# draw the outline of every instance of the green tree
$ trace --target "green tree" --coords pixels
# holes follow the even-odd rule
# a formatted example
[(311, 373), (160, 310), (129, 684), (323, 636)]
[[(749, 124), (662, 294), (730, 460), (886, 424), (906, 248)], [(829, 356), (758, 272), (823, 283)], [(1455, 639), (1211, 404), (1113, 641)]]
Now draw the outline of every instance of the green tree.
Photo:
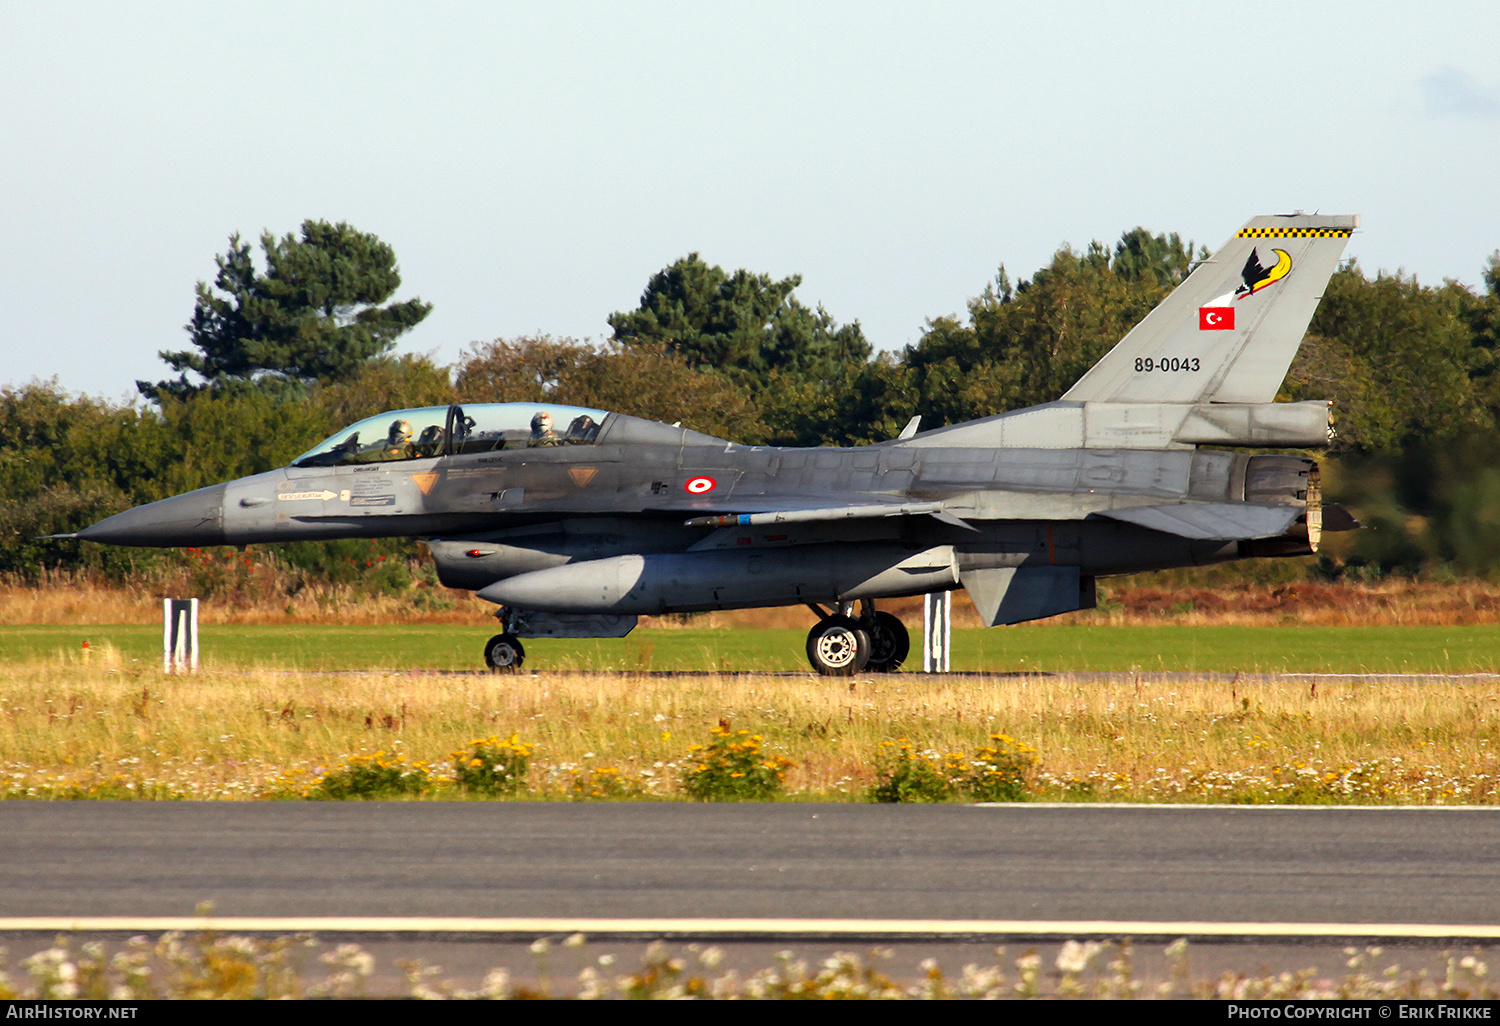
[(835, 379), (848, 364), (866, 362), (872, 350), (857, 322), (840, 327), (823, 308), (808, 309), (791, 295), (802, 280), (797, 274), (780, 280), (741, 269), (731, 274), (692, 253), (651, 277), (637, 310), (612, 314), (609, 319), (614, 341), (631, 347), (657, 345), (682, 358), (689, 367), (718, 370), (737, 383), (763, 389), (775, 369), (804, 378)]
[[(118, 490), (94, 484), (79, 487), (60, 483), (0, 504), (0, 571), (30, 580), (37, 580), (44, 570), (63, 566), (99, 570), (117, 579), (135, 567), (134, 553), (111, 546), (85, 545), (76, 541), (46, 537), (50, 535), (71, 533), (130, 507), (132, 502)], [(151, 553), (141, 563), (160, 562)]]
[(1496, 251), (1488, 257), (1482, 276), (1484, 291), (1482, 295), (1474, 296), (1467, 305), (1463, 315), (1474, 335), (1475, 352), (1475, 366), (1471, 372), (1477, 392), (1493, 419), (1500, 423), (1500, 251)]
[(766, 439), (770, 444), (794, 446), (857, 445), (889, 440), (900, 432), (919, 405), (914, 373), (891, 354), (881, 353), (872, 361), (845, 366), (837, 377), (830, 379), (804, 379), (774, 371), (769, 385), (759, 396), (760, 414), (766, 425)]
[(1153, 235), (1142, 226), (1123, 233), (1116, 245), (1111, 265), (1116, 274), (1131, 281), (1149, 277), (1165, 288), (1172, 288), (1184, 281), (1194, 266), (1211, 256), (1206, 247), (1199, 247), (1194, 253), (1194, 243), (1190, 240), (1184, 244), (1178, 232), (1167, 235)]
[(1452, 281), (1437, 287), (1420, 285), (1414, 277), (1382, 272), (1369, 279), (1352, 260), (1333, 274), (1278, 398), (1287, 399), (1333, 398), (1337, 425), (1337, 452), (1391, 455), (1431, 440), (1441, 440), (1493, 425), (1495, 416), (1487, 407), (1480, 385), (1493, 360), (1467, 318), (1478, 299), (1467, 289)]
[(1125, 234), (1113, 253), (1096, 240), (1082, 254), (1065, 247), (1056, 253), (1050, 265), (1012, 288), (1003, 265), (993, 283), (969, 303), (967, 322), (951, 317), (934, 318), (917, 344), (906, 348), (903, 362), (914, 374), (919, 397), (916, 408), (929, 426), (958, 422), (1057, 399), (1165, 296), (1174, 277), (1187, 273), (1192, 244), (1183, 245), (1177, 236), (1151, 236), (1137, 228)]
[(459, 402), (556, 402), (556, 391), (578, 370), (588, 351), (588, 345), (577, 340), (542, 334), (475, 344), (464, 353), (456, 372), (455, 387)]
[[(301, 236), (262, 234), (260, 241), (266, 270), (258, 269), (249, 244), (232, 234), (228, 252), (216, 258), (218, 269), (213, 285), (199, 282), (193, 318), (187, 328), (195, 349), (159, 353), (180, 377), (155, 384), (136, 382), (141, 394), (154, 399), (164, 395), (182, 398), (207, 388), (218, 391), (251, 381), (309, 382), (349, 377), (364, 363), (391, 350), (397, 337), (424, 319), (432, 305), (417, 299), (384, 305), (401, 281), (392, 248), (372, 234), (360, 232), (347, 224), (308, 220), (301, 227)], [(203, 377), (205, 384), (190, 383), (187, 371)]]
[[(370, 360), (347, 377), (314, 386), (309, 397), (310, 403), (324, 411), (327, 418), (325, 435), (362, 419), (388, 410), (448, 405), (454, 401), (455, 392), (449, 368), (437, 366), (425, 355), (403, 355)], [(313, 438), (306, 445), (311, 445), (319, 439)]]
[(611, 343), (596, 347), (573, 339), (533, 336), (472, 346), (457, 371), (456, 392), (462, 402), (526, 401), (559, 403), (607, 410), (683, 426), (713, 435), (747, 443), (761, 442), (765, 431), (747, 390), (720, 375), (693, 369), (681, 356), (667, 351), (661, 343), (644, 343), (631, 347)]
[(108, 481), (108, 470), (101, 465), (100, 437), (118, 432), (120, 422), (134, 424), (137, 418), (133, 412), (114, 408), (103, 401), (86, 397), (70, 398), (55, 382), (35, 382), (19, 388), (0, 387), (0, 500), (16, 503), (58, 484), (81, 485)]
[(202, 487), (281, 467), (341, 425), (331, 424), (326, 411), (313, 403), (283, 403), (270, 396), (253, 392), (232, 392), (221, 395), (200, 395), (187, 400), (164, 399), (159, 416), (149, 419), (149, 436), (143, 444), (141, 482), (134, 490), (145, 499), (163, 498)]
[(119, 487), (105, 458), (105, 440), (140, 424), (138, 412), (86, 397), (71, 398), (54, 382), (35, 382), (20, 388), (0, 387), (0, 571), (34, 578), (42, 568), (63, 565), (128, 566), (118, 551), (95, 545), (89, 551), (74, 541), (43, 538), (39, 536), (72, 532), (133, 505), (132, 497)]

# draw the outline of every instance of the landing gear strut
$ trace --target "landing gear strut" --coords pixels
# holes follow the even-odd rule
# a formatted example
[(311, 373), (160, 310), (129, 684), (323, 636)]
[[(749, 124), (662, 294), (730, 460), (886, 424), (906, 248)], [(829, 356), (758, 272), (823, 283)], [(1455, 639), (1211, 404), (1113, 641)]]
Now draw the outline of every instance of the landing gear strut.
[(807, 604), (821, 618), (808, 634), (807, 652), (812, 668), (821, 674), (832, 676), (849, 676), (867, 670), (871, 672), (892, 672), (898, 669), (910, 651), (909, 634), (900, 619), (889, 613), (875, 611), (872, 600), (861, 601), (861, 614), (857, 619), (852, 615), (854, 603), (841, 603), (837, 613), (827, 611), (817, 604)]

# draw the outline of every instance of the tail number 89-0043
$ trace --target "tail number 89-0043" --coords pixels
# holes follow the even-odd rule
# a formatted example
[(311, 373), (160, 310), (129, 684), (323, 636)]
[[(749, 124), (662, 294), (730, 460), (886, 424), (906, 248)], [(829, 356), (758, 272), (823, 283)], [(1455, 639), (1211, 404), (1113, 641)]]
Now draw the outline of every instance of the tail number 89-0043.
[(1147, 357), (1145, 358), (1136, 358), (1134, 362), (1134, 369), (1138, 372), (1150, 372), (1154, 371), (1169, 372), (1196, 372), (1200, 370), (1200, 358), (1164, 358), (1156, 359)]

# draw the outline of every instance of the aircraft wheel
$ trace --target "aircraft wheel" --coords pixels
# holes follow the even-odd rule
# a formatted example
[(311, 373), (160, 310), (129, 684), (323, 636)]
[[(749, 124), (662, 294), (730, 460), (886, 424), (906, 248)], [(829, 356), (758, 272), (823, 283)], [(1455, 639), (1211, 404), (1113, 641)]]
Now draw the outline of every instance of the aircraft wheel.
[(509, 633), (502, 633), (491, 638), (486, 644), (484, 652), (485, 662), (490, 669), (497, 672), (512, 672), (518, 670), (524, 661), (525, 655), (524, 649), (519, 639)]
[(873, 672), (896, 672), (910, 653), (910, 640), (908, 632), (901, 620), (891, 613), (880, 611), (874, 614), (873, 622), (868, 629), (871, 645), (871, 654), (867, 669)]
[(871, 646), (869, 636), (856, 621), (848, 617), (835, 615), (822, 620), (809, 631), (806, 649), (811, 666), (820, 674), (834, 676), (850, 676), (864, 669), (869, 662)]

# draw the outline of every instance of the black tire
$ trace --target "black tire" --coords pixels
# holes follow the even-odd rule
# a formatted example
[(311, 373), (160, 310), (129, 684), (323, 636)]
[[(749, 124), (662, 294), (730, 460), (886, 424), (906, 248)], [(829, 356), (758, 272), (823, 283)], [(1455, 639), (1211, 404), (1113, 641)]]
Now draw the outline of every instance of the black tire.
[(873, 623), (868, 628), (871, 644), (871, 655), (866, 669), (872, 672), (896, 672), (910, 653), (910, 637), (902, 621), (894, 615), (883, 611), (874, 613)]
[(509, 633), (502, 633), (491, 638), (486, 644), (484, 651), (485, 662), (493, 672), (514, 672), (520, 668), (525, 658), (525, 651), (519, 639)]
[(870, 638), (857, 621), (845, 616), (833, 616), (819, 622), (809, 633), (806, 647), (810, 665), (820, 674), (831, 676), (849, 676), (864, 670), (870, 659)]

